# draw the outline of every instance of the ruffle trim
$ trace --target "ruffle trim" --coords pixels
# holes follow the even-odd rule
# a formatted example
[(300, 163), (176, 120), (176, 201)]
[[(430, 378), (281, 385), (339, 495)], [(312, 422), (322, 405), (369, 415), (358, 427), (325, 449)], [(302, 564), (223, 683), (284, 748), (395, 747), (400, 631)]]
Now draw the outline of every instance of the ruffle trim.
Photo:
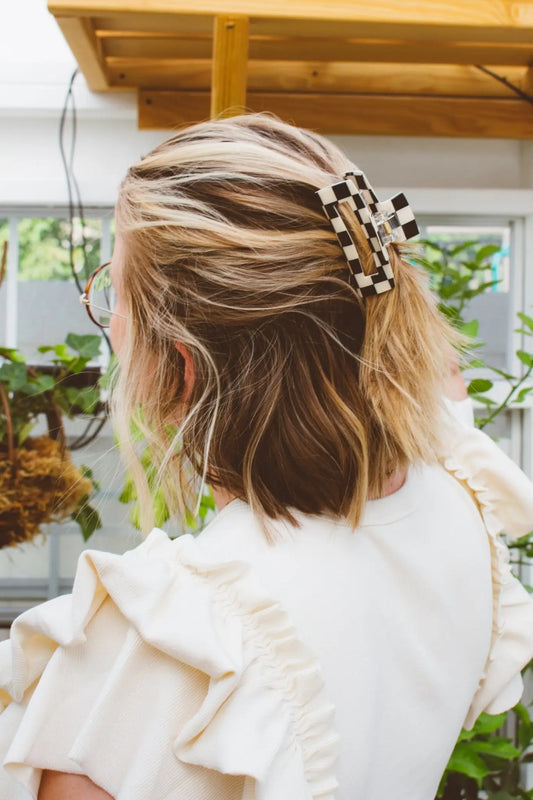
[(449, 455), (442, 457), (443, 467), (467, 489), (477, 504), (489, 537), (493, 599), (491, 644), (487, 660), (465, 724), (469, 729), (482, 711), (497, 713), (510, 707), (519, 701), (522, 690), (520, 671), (533, 656), (533, 601), (511, 571), (507, 546), (502, 539), (504, 533), (511, 541), (533, 530), (533, 485), (521, 470), (500, 449), (492, 440), (480, 431), (464, 426), (455, 429), (455, 443)]
[(71, 647), (84, 642), (87, 625), (108, 595), (144, 641), (180, 662), (209, 675), (207, 695), (196, 712), (173, 738), (173, 751), (178, 760), (227, 774), (248, 776), (249, 795), (256, 800), (279, 800), (280, 796), (297, 800), (333, 800), (337, 784), (334, 769), (338, 754), (338, 739), (333, 726), (334, 708), (326, 699), (318, 661), (298, 638), (283, 609), (259, 587), (248, 565), (240, 562), (212, 563), (202, 551), (201, 542), (187, 535), (171, 542), (163, 531), (154, 530), (140, 547), (121, 556), (87, 550), (80, 558), (72, 596), (62, 597), (24, 613), (13, 625), (10, 651), (0, 648), (0, 699), (21, 703), (28, 688), (40, 677), (56, 647)]

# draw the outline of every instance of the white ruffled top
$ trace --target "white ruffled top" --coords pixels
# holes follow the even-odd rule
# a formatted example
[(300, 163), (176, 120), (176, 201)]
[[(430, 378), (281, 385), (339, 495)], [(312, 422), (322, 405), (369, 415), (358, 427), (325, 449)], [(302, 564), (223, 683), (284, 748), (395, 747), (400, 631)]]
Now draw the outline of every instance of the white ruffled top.
[(276, 522), (275, 544), (268, 545), (249, 506), (233, 501), (196, 540), (188, 535), (171, 542), (162, 531), (153, 531), (141, 546), (121, 557), (89, 550), (81, 557), (72, 593), (25, 612), (13, 625), (11, 640), (0, 645), (0, 751), (5, 765), (0, 774), (0, 799), (36, 799), (42, 768), (85, 774), (118, 800), (381, 800), (431, 800), (463, 722), (471, 726), (481, 711), (498, 712), (516, 703), (522, 691), (520, 670), (533, 655), (533, 603), (511, 574), (501, 533), (518, 537), (533, 528), (533, 486), (485, 435), (465, 428), (448, 447), (441, 466), (412, 468), (403, 489), (387, 498), (369, 502), (361, 527), (353, 533), (339, 520), (298, 515), (299, 529)]

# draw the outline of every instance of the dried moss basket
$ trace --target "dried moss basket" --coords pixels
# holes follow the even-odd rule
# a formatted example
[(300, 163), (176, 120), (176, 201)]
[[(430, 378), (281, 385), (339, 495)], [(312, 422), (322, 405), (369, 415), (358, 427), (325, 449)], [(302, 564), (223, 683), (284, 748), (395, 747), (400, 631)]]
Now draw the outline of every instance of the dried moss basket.
[(49, 435), (30, 437), (19, 447), (15, 447), (8, 400), (0, 386), (0, 393), (7, 423), (7, 441), (0, 443), (0, 547), (13, 546), (30, 540), (40, 532), (41, 524), (62, 521), (76, 511), (82, 499), (90, 493), (93, 487), (91, 481), (72, 463), (69, 452), (65, 445), (65, 436), (60, 414), (53, 421), (48, 417)]

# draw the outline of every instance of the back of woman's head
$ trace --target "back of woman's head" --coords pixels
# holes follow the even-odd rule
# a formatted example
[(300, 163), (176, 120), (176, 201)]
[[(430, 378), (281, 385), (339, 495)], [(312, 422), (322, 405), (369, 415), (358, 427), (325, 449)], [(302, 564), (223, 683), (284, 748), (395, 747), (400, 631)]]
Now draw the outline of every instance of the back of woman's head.
[[(291, 510), (344, 516), (355, 528), (368, 495), (380, 496), (389, 474), (414, 462), (435, 460), (439, 397), (453, 335), (439, 316), (415, 268), (403, 259), (397, 245), (388, 248), (396, 283), (394, 290), (364, 300), (351, 284), (346, 257), (315, 192), (341, 179), (354, 166), (331, 142), (265, 115), (249, 115), (204, 123), (180, 131), (131, 168), (122, 185), (117, 210), (117, 233), (122, 239), (121, 287), (128, 310), (127, 333), (115, 395), (115, 421), (124, 445), (132, 417), (147, 435), (170, 507), (182, 513), (191, 504), (189, 489), (197, 475), (247, 501), (262, 516), (291, 518)], [(342, 215), (367, 271), (374, 270), (367, 240), (354, 214), (343, 204)], [(143, 472), (130, 449), (130, 460), (144, 506), (146, 528), (151, 522)], [(178, 444), (171, 426), (182, 423)]]

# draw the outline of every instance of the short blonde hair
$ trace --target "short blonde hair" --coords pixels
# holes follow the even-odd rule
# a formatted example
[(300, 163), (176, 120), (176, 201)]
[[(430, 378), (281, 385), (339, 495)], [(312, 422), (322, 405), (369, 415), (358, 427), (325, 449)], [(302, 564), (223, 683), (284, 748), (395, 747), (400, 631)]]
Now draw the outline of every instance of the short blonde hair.
[[(146, 529), (152, 525), (148, 486), (128, 436), (133, 419), (148, 438), (170, 509), (182, 515), (192, 507), (196, 475), (248, 502), (261, 517), (294, 519), (293, 511), (344, 517), (354, 528), (358, 525), (367, 496), (380, 496), (390, 474), (412, 463), (436, 460), (440, 395), (454, 333), (438, 313), (422, 278), (396, 245), (389, 248), (397, 288), (363, 301), (350, 285), (346, 259), (315, 192), (338, 180), (354, 166), (333, 143), (267, 115), (252, 114), (206, 122), (181, 130), (131, 168), (121, 186), (117, 210), (117, 234), (123, 237), (122, 290), (129, 309), (126, 339), (113, 401), (115, 424), (139, 489)], [(343, 205), (343, 215), (367, 269), (373, 271), (368, 243), (353, 213)], [(176, 348), (176, 341), (188, 348), (195, 379), (184, 396), (185, 361)], [(180, 420), (179, 447), (171, 426)]]

